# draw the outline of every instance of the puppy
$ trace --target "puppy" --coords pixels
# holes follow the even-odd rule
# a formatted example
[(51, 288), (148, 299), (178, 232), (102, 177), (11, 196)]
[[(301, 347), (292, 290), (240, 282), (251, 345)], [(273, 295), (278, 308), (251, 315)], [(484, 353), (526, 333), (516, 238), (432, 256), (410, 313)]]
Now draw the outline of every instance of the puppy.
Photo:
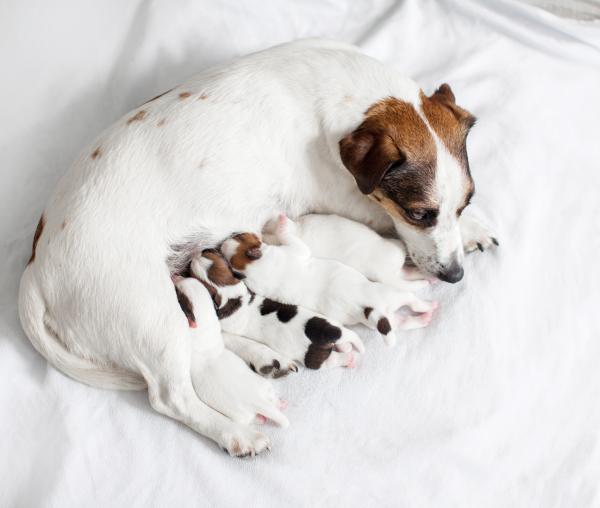
[[(336, 260), (353, 268), (364, 275), (370, 280), (387, 284), (404, 290), (418, 290), (429, 286), (429, 281), (411, 269), (404, 268), (407, 252), (399, 239), (384, 238), (364, 224), (333, 214), (309, 214), (300, 217), (295, 221), (288, 220), (289, 231), (303, 241), (309, 248), (314, 257)], [(274, 233), (279, 220), (275, 218), (267, 223), (264, 229), (263, 239), (268, 243), (273, 244), (277, 243)], [(414, 280), (417, 276), (421, 280)]]
[[(190, 372), (193, 386), (199, 398), (212, 408), (230, 418), (235, 422), (246, 425), (263, 421), (267, 418), (282, 426), (289, 426), (289, 421), (280, 410), (282, 405), (270, 383), (247, 368), (244, 362), (236, 355), (224, 347), (218, 319), (211, 304), (211, 297), (204, 287), (196, 279), (176, 277), (174, 281), (179, 302), (188, 320), (193, 343)], [(237, 455), (243, 455), (245, 451), (236, 450), (242, 443), (233, 443), (231, 453)], [(252, 453), (249, 447), (248, 453)]]
[[(409, 329), (427, 326), (437, 303), (425, 302), (414, 295), (377, 282), (372, 282), (356, 270), (337, 261), (312, 257), (309, 247), (291, 232), (287, 218), (281, 215), (275, 233), (279, 246), (264, 244), (256, 234), (246, 233), (234, 235), (222, 244), (221, 250), (233, 268), (245, 276), (245, 282), (251, 290), (283, 302), (295, 302), (335, 319), (346, 325), (361, 323), (380, 332), (388, 345), (395, 344), (395, 328)], [(413, 311), (422, 314), (417, 316), (392, 317), (395, 311), (406, 305)]]
[(281, 365), (290, 365), (288, 358), (299, 362), (311, 369), (327, 368), (340, 366), (351, 367), (355, 365), (353, 347), (360, 352), (364, 352), (364, 346), (357, 334), (338, 323), (314, 312), (299, 306), (262, 297), (250, 291), (242, 281), (236, 276), (220, 253), (211, 248), (193, 259), (190, 268), (192, 275), (202, 282), (212, 296), (222, 328), (227, 347), (246, 360), (249, 365), (255, 368), (256, 356), (265, 353), (270, 357), (269, 352), (263, 350), (258, 352), (245, 337), (262, 343), (272, 350), (282, 355), (285, 359), (276, 361), (279, 365), (276, 371), (270, 367), (274, 362), (259, 368), (258, 372), (276, 377), (288, 372), (281, 369)]

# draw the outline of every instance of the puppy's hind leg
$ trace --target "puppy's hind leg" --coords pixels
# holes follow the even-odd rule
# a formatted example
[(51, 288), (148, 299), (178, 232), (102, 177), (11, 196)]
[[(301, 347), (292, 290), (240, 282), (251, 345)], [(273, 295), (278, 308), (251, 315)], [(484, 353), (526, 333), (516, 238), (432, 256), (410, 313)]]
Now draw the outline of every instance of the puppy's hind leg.
[(223, 338), (226, 348), (234, 353), (247, 363), (250, 368), (262, 376), (270, 378), (278, 378), (286, 376), (291, 372), (297, 372), (298, 368), (295, 362), (275, 351), (268, 346), (242, 336), (223, 332)]

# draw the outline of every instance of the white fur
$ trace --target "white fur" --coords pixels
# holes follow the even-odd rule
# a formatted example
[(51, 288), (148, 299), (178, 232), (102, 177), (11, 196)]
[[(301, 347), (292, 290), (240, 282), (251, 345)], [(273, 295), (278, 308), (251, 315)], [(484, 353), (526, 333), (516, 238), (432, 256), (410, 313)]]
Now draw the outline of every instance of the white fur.
[(326, 41), (306, 40), (275, 47), (202, 72), (172, 91), (124, 116), (98, 136), (84, 151), (64, 175), (44, 211), (45, 225), (37, 246), (35, 261), (27, 267), (20, 284), (19, 310), (24, 329), (37, 350), (63, 372), (83, 382), (106, 387), (139, 388), (147, 383), (151, 404), (158, 411), (178, 419), (232, 451), (231, 442), (243, 441), (250, 453), (265, 448), (264, 438), (208, 407), (195, 394), (190, 377), (191, 331), (176, 299), (166, 259), (174, 266), (182, 266), (181, 254), (216, 244), (235, 231), (257, 230), (280, 209), (294, 217), (310, 211), (339, 214), (368, 224), (380, 231), (391, 230), (392, 221), (379, 206), (361, 194), (339, 158), (338, 140), (358, 126), (366, 109), (378, 100), (391, 95), (418, 104), (419, 85), (348, 45)]
[[(413, 290), (421, 289), (429, 285), (427, 280), (409, 280), (405, 268), (406, 252), (401, 240), (383, 237), (364, 224), (333, 214), (306, 214), (293, 221), (288, 219), (290, 231), (300, 238), (309, 248), (313, 257), (336, 260), (355, 269), (372, 281), (381, 282), (400, 289)], [(278, 244), (274, 234), (277, 222), (277, 218), (268, 222), (265, 231), (264, 240), (269, 243)]]

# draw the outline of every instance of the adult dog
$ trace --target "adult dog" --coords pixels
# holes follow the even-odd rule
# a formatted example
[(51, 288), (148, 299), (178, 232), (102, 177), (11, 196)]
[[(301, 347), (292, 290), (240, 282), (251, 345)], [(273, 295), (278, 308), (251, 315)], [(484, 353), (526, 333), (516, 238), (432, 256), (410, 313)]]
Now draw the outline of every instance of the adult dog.
[(24, 330), (37, 350), (61, 371), (78, 380), (97, 386), (125, 389), (148, 387), (150, 403), (156, 410), (181, 421), (214, 440), (233, 454), (257, 453), (269, 445), (261, 434), (224, 416), (205, 404), (194, 391), (189, 372), (194, 345), (188, 322), (177, 300), (171, 275), (183, 269), (194, 252), (216, 245), (234, 231), (258, 231), (265, 221), (281, 210), (293, 217), (310, 212), (334, 213), (358, 220), (381, 232), (397, 231), (419, 269), (454, 283), (462, 277), (463, 247), (488, 246), (494, 241), (483, 228), (472, 222), (462, 232), (460, 215), (474, 191), (465, 148), (466, 136), (475, 118), (456, 104), (452, 91), (444, 84), (428, 98), (414, 82), (350, 46), (319, 40), (304, 40), (269, 49), (207, 71), (134, 110), (101, 134), (64, 175), (43, 213), (35, 234), (32, 256), (20, 282), (19, 311)]

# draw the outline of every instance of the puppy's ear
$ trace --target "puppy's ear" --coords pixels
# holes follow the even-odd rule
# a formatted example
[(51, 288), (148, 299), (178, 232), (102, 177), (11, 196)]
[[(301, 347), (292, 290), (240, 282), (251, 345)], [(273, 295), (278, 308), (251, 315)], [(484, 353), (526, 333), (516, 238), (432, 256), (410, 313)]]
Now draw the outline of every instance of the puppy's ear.
[(192, 329), (197, 327), (196, 319), (194, 314), (193, 305), (191, 301), (185, 293), (181, 291), (178, 287), (175, 287), (177, 297), (179, 304), (188, 320), (189, 325)]
[(260, 248), (261, 247), (252, 247), (254, 248), (250, 248), (245, 251), (245, 254), (249, 259), (254, 260), (260, 259), (262, 256), (262, 252)]
[(476, 123), (476, 117), (466, 110), (457, 105), (456, 102), (455, 96), (450, 86), (446, 83), (443, 83), (430, 97), (431, 100), (435, 101), (449, 109), (458, 121), (465, 127), (467, 131)]
[(361, 126), (357, 129), (340, 140), (339, 145), (341, 159), (344, 165), (354, 177), (360, 190), (364, 194), (372, 193), (392, 164), (404, 162), (405, 158), (399, 151), (389, 136), (384, 133), (368, 129)]

